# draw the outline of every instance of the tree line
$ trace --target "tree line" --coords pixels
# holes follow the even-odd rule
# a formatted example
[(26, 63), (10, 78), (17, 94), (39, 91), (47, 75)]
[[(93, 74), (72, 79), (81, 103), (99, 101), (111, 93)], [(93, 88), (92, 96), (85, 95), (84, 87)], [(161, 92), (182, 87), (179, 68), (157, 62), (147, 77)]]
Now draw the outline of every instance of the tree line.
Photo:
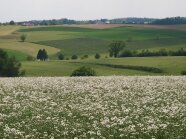
[(186, 24), (186, 18), (184, 17), (173, 17), (171, 18), (159, 19), (152, 22), (152, 24), (163, 25), (168, 25), (181, 24)]
[(35, 25), (55, 25), (72, 24), (149, 24), (166, 25), (182, 24), (186, 24), (186, 18), (184, 17), (174, 17), (161, 19), (153, 18), (142, 18), (130, 17), (128, 18), (124, 18), (108, 19), (90, 20), (73, 20), (65, 18), (61, 19), (43, 20), (36, 20), (20, 22), (14, 22), (13, 20), (9, 22), (5, 23), (0, 23), (0, 25)]
[(145, 50), (139, 51), (137, 52), (138, 51), (125, 50), (122, 52), (121, 53), (119, 56), (120, 57), (145, 57), (160, 56), (186, 56), (186, 50), (185, 50), (182, 48), (178, 49), (180, 50), (172, 51), (168, 51), (165, 49), (161, 49), (157, 51), (151, 51), (147, 49)]

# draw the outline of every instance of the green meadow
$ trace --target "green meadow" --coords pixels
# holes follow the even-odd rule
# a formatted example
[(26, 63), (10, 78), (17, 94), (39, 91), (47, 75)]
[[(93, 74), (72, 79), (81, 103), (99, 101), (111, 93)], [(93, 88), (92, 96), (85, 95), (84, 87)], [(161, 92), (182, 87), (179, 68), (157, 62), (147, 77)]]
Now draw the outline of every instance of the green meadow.
[[(98, 76), (119, 75), (180, 75), (180, 71), (186, 70), (186, 57), (148, 57), (142, 58), (138, 57), (134, 58), (109, 58), (108, 49), (108, 44), (114, 40), (121, 40), (126, 42), (126, 47), (123, 49), (140, 51), (144, 49), (148, 49), (153, 51), (157, 51), (162, 48), (173, 51), (182, 48), (186, 49), (186, 31), (179, 30), (182, 26), (181, 24), (177, 30), (170, 27), (166, 29), (151, 28), (134, 26), (117, 27), (104, 29), (69, 27), (59, 26), (37, 27), (5, 26), (0, 26), (0, 48), (6, 50), (10, 56), (15, 56), (22, 64), (22, 68), (26, 70), (26, 76), (69, 76), (72, 72), (72, 71), (81, 66), (89, 66), (96, 70)], [(37, 53), (39, 49), (46, 49), (49, 56), (49, 61), (42, 62), (40, 61), (26, 61), (28, 56), (36, 57)], [(143, 71), (138, 68), (137, 70), (130, 68), (132, 67), (158, 68), (163, 71), (160, 73), (155, 73), (147, 71)], [(57, 55), (62, 52), (66, 58), (71, 58), (72, 55), (78, 55), (78, 60), (65, 60), (61, 61), (57, 60)], [(20, 35), (24, 33), (27, 37), (26, 42), (20, 42)], [(97, 53), (101, 54), (101, 59), (95, 60), (93, 56)], [(80, 59), (84, 55), (89, 55), (89, 58), (85, 59)]]

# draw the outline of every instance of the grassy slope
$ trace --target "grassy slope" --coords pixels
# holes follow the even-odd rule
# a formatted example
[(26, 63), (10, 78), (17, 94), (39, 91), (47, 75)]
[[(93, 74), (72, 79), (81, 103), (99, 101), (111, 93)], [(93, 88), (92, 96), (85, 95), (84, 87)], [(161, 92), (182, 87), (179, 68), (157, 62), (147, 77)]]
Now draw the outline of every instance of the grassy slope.
[[(20, 32), (27, 34), (27, 42), (23, 43), (17, 40), (20, 33), (16, 33), (13, 31), (8, 31), (9, 33), (1, 33), (0, 40), (0, 48), (7, 49), (11, 55), (17, 55), (22, 60), (27, 54), (30, 55), (35, 56), (39, 48), (44, 48), (48, 50), (49, 55), (53, 55), (57, 53), (61, 49), (65, 54), (70, 56), (75, 53), (80, 55), (87, 54), (95, 54), (95, 52), (101, 53), (103, 54), (107, 53), (107, 46), (109, 42), (115, 39), (122, 40), (127, 40), (128, 37), (132, 37), (133, 41), (127, 44), (126, 49), (134, 49), (132, 50), (140, 49), (152, 49), (154, 50), (162, 48), (173, 49), (177, 49), (182, 47), (186, 49), (186, 42), (185, 38), (186, 32), (180, 31), (171, 30), (153, 29), (137, 27), (121, 27), (101, 30), (99, 29), (83, 29), (79, 28), (53, 27), (48, 28), (23, 30), (21, 30), (25, 32)], [(179, 75), (181, 70), (186, 70), (186, 57), (153, 57), (151, 58), (136, 58), (114, 59), (107, 59), (95, 60), (91, 59), (85, 60), (77, 60), (81, 63), (70, 63), (74, 61), (60, 61), (38, 62), (23, 62), (23, 67), (27, 72), (27, 76), (69, 76), (73, 70), (81, 66), (86, 65), (92, 67), (97, 71), (98, 75), (158, 75), (158, 74), (146, 72), (132, 70), (122, 69), (116, 69), (100, 65), (96, 65), (96, 63), (103, 63), (123, 65), (135, 65), (159, 68), (163, 70), (165, 75)], [(156, 42), (155, 37), (159, 33), (160, 40)], [(35, 43), (37, 43), (43, 44), (41, 45)], [(13, 50), (17, 50), (14, 53)]]
[[(12, 50), (11, 52), (12, 54), (12, 51), (16, 51), (15, 54), (17, 53), (16, 57), (20, 58), (21, 56), (18, 55), (23, 55), (24, 52), (26, 56), (27, 55), (30, 55), (35, 57), (36, 56), (39, 49), (45, 49), (47, 50), (49, 55), (53, 55), (60, 51), (59, 50), (59, 49), (47, 46), (35, 44), (27, 42), (20, 42), (19, 38), (20, 38), (21, 33), (15, 31), (17, 30), (24, 27), (16, 26), (0, 26), (0, 48), (5, 49)], [(21, 53), (23, 54), (20, 54)]]
[[(27, 76), (69, 76), (72, 72), (72, 71), (81, 66), (87, 66), (91, 67), (95, 69), (98, 75), (107, 75), (105, 76), (112, 75), (180, 75), (181, 70), (186, 70), (186, 57), (153, 57), (149, 58), (134, 58), (114, 59), (109, 59), (91, 60), (87, 60), (67, 61), (58, 61), (38, 62), (23, 62), (23, 67), (27, 72)], [(159, 74), (155, 73), (145, 72), (133, 70), (123, 69), (117, 69), (104, 66), (100, 65), (96, 65), (96, 63), (104, 64), (125, 65), (134, 65), (150, 67), (154, 67), (162, 69), (165, 72)], [(81, 62), (79, 63), (73, 63), (75, 62)]]
[[(89, 29), (85, 28), (67, 27), (62, 27), (58, 26), (56, 27), (35, 28), (31, 28), (24, 30), (19, 30), (27, 34), (28, 34), (28, 42), (33, 42), (37, 44), (45, 45), (55, 47), (61, 49), (65, 55), (70, 56), (74, 54), (81, 55), (88, 54), (92, 55), (96, 53), (95, 52), (104, 54), (108, 52), (108, 44), (113, 40), (122, 40), (126, 41), (130, 37), (132, 37), (133, 41), (127, 44), (126, 49), (135, 50), (149, 49), (156, 50), (164, 48), (171, 50), (176, 50), (180, 48), (186, 48), (186, 32), (182, 31), (171, 30), (165, 29), (156, 29), (137, 27), (121, 27), (106, 29)], [(158, 34), (160, 40), (154, 40)]]
[(47, 46), (40, 45), (26, 42), (22, 43), (24, 42), (14, 41), (15, 40), (11, 41), (12, 40), (8, 41), (1, 41), (0, 39), (0, 48), (7, 49), (9, 49), (19, 51), (35, 57), (36, 56), (39, 49), (46, 49), (49, 55), (52, 55), (58, 52), (59, 50), (59, 49)]
[(25, 61), (27, 59), (28, 55), (26, 53), (22, 53), (22, 52), (8, 49), (4, 49), (2, 50), (6, 51), (9, 57), (16, 57), (17, 60), (21, 61)]
[(8, 35), (14, 32), (19, 29), (21, 28), (18, 26), (0, 26), (0, 36), (3, 36)]

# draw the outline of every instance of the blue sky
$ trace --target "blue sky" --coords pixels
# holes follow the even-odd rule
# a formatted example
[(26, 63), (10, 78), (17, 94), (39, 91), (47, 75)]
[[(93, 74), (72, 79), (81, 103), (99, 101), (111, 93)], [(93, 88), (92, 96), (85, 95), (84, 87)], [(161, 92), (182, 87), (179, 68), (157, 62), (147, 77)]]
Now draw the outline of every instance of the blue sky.
[(149, 17), (160, 18), (176, 16), (186, 16), (186, 0), (0, 0), (0, 22), (4, 22), (12, 20), (19, 21), (38, 19), (54, 19), (67, 18), (79, 20), (95, 19), (106, 18), (110, 19), (114, 18), (127, 17)]

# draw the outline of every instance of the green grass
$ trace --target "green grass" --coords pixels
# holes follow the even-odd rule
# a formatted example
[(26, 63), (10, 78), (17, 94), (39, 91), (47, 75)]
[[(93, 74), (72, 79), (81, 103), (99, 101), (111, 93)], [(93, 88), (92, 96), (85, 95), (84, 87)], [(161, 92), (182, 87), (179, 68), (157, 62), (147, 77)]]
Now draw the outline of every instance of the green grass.
[(83, 28), (75, 27), (71, 27), (57, 26), (51, 26), (47, 27), (40, 27), (36, 28), (22, 29), (18, 30), (21, 32), (27, 32), (42, 31), (61, 31), (76, 32), (87, 32), (95, 30), (99, 30), (97, 29)]
[[(74, 53), (80, 57), (87, 54), (89, 55), (89, 58), (85, 60), (79, 60), (75, 61), (80, 63), (73, 63), (74, 61), (62, 61), (32, 62), (23, 62), (23, 67), (27, 72), (27, 76), (69, 76), (72, 72), (72, 71), (81, 66), (88, 66), (94, 68), (99, 76), (104, 75), (106, 76), (111, 75), (180, 75), (180, 71), (186, 70), (186, 57), (161, 57), (139, 58), (110, 59), (104, 59), (105, 56), (108, 56), (108, 47), (109, 43), (113, 40), (121, 40), (126, 41), (130, 37), (132, 38), (132, 42), (126, 42), (126, 49), (133, 50), (139, 50), (139, 51), (144, 49), (157, 50), (164, 48), (168, 50), (177, 50), (181, 48), (186, 48), (186, 32), (182, 31), (167, 29), (144, 28), (142, 27), (120, 27), (105, 29), (93, 29), (73, 27), (64, 27), (58, 26), (52, 27), (28, 28), (16, 26), (13, 29), (12, 25), (7, 27), (0, 27), (1, 32), (0, 37), (0, 48), (8, 50), (10, 55), (14, 55), (20, 60), (24, 60), (26, 55), (30, 55), (35, 57), (39, 49), (46, 49), (51, 59), (57, 59), (57, 53), (62, 52), (66, 57), (70, 58)], [(116, 65), (122, 67), (148, 67), (157, 68), (163, 70), (163, 73), (155, 73), (147, 72), (131, 69), (113, 68)], [(19, 42), (19, 38), (20, 34), (26, 34), (27, 36), (26, 43)], [(102, 55), (102, 59), (98, 60), (94, 60), (93, 56), (94, 56), (96, 52)], [(155, 40), (157, 35), (159, 36), (160, 40)], [(109, 67), (105, 65), (113, 65)], [(14, 31), (19, 30), (19, 33)]]
[(28, 59), (26, 58), (30, 55), (28, 55), (19, 51), (12, 50), (6, 49), (2, 49), (5, 51), (6, 51), (9, 57), (14, 57), (18, 60), (20, 61), (24, 61)]
[[(64, 61), (50, 61), (42, 62), (38, 61), (32, 62), (22, 62), (23, 66), (23, 69), (27, 70), (26, 76), (70, 76), (73, 71), (74, 70), (82, 66), (87, 66), (92, 68), (96, 70), (98, 76), (120, 75), (180, 75), (181, 71), (185, 70), (186, 68), (186, 57), (152, 57), (148, 58), (132, 58), (114, 59), (110, 59), (90, 60), (84, 60)], [(136, 70), (125, 69), (119, 68), (114, 68), (106, 66), (105, 64), (118, 65), (126, 65), (137, 66), (152, 67), (157, 68), (163, 70), (163, 73), (155, 73), (147, 72)]]
[(56, 40), (42, 42), (38, 42), (38, 44), (45, 45), (58, 48), (59, 49), (60, 49), (65, 56), (71, 56), (72, 54), (81, 55), (85, 55), (85, 54), (89, 55), (93, 55), (97, 53), (105, 53), (109, 50), (108, 49), (109, 42), (104, 40), (99, 39), (87, 38), (76, 38), (74, 39)]
[[(128, 42), (125, 49), (134, 50), (140, 50), (145, 49), (158, 50), (164, 48), (170, 50), (176, 50), (182, 48), (186, 48), (186, 32), (182, 31), (173, 30), (167, 29), (157, 29), (138, 27), (120, 27), (105, 29), (92, 29), (72, 27), (66, 27), (59, 26), (55, 27), (44, 27), (36, 28), (22, 29), (19, 31), (28, 34), (27, 42), (32, 42), (43, 45), (54, 47), (59, 49), (68, 57), (74, 54), (81, 55), (86, 55), (84, 54), (93, 55), (96, 53), (104, 54), (108, 54), (108, 44), (113, 40), (121, 40), (126, 41), (130, 37), (132, 38), (132, 42)], [(159, 36), (160, 40), (155, 40), (157, 35)]]
[(30, 55), (34, 57), (36, 57), (37, 54), (39, 49), (46, 49), (49, 55), (51, 55), (55, 54), (61, 50), (58, 49), (53, 47), (42, 45), (26, 42), (20, 42), (17, 40), (0, 40), (0, 48), (5, 49), (13, 50), (14, 51), (18, 51), (24, 53), (28, 55)]

